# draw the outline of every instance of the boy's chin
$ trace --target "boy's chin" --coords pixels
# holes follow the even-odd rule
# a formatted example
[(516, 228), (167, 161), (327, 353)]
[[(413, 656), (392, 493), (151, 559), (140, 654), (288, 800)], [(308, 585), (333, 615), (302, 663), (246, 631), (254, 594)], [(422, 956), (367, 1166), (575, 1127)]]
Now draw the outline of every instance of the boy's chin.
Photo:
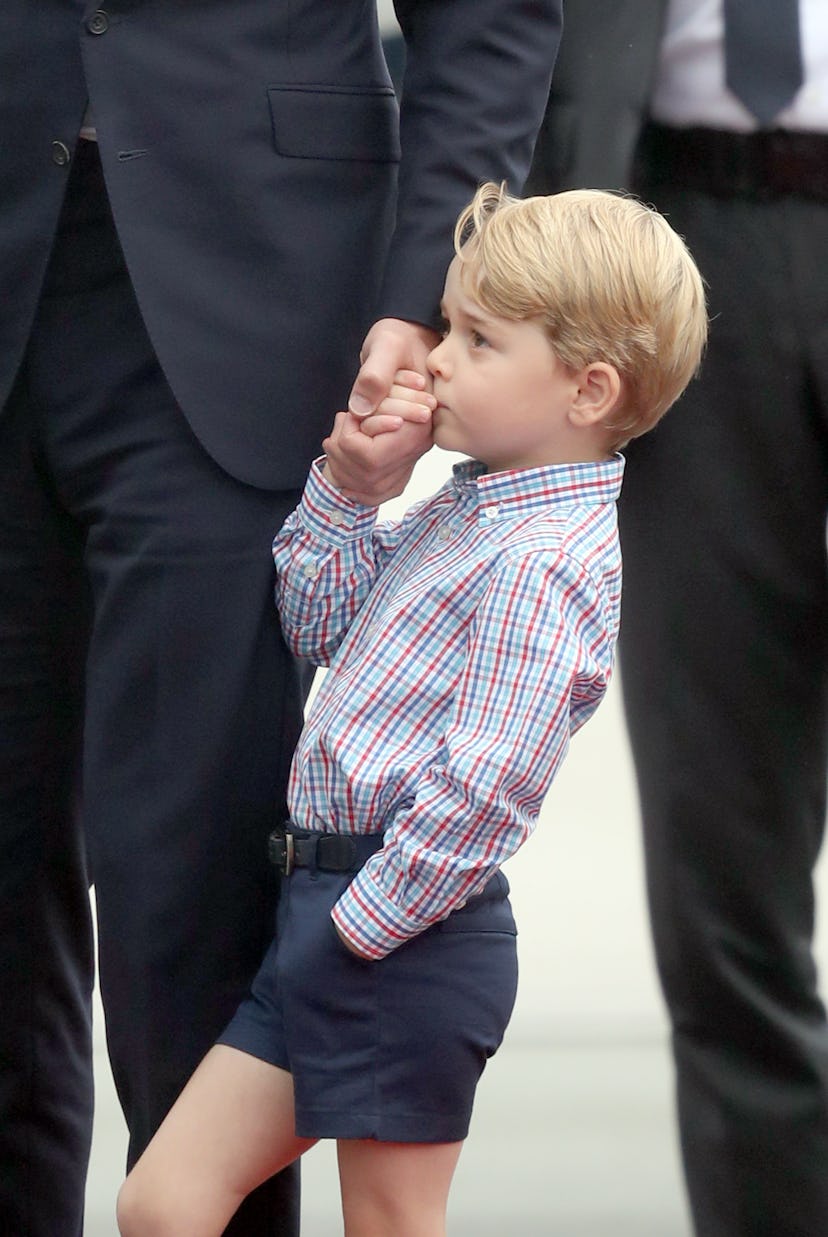
[(446, 450), (458, 451), (463, 449), (455, 440), (449, 429), (438, 421), (433, 423), (432, 441), (435, 445)]

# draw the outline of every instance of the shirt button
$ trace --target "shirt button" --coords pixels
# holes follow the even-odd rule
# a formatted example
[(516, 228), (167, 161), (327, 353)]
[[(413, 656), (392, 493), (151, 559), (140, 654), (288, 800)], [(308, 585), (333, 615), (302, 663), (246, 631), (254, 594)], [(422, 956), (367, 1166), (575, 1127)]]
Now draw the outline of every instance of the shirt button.
[(489, 521), (493, 521), (497, 519), (499, 514), (499, 508), (496, 504), (483, 508), (482, 514), (485, 519)]
[(451, 528), (445, 525), (440, 525), (437, 531), (437, 536), (440, 541), (447, 541), (451, 536)]
[(90, 18), (87, 23), (88, 32), (94, 35), (101, 35), (107, 31), (109, 27), (109, 19), (107, 13), (103, 10), (99, 8)]
[(65, 166), (70, 162), (71, 156), (70, 150), (66, 144), (59, 140), (54, 140), (51, 145), (51, 156), (54, 163), (59, 166)]
[(333, 511), (330, 516), (330, 521), (333, 526), (338, 527), (343, 525), (345, 521), (345, 517), (343, 513), (339, 511)]
[(320, 566), (316, 563), (307, 563), (302, 567), (302, 572), (305, 577), (310, 580), (316, 579), (320, 573)]

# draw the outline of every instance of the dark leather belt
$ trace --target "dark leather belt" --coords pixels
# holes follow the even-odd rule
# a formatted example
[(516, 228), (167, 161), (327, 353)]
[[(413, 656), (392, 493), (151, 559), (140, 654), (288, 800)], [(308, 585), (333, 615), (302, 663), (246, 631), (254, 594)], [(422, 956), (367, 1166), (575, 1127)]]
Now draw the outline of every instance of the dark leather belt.
[(700, 127), (681, 129), (650, 123), (643, 130), (637, 154), (637, 179), (645, 184), (671, 184), (721, 197), (739, 197), (757, 200), (766, 200), (786, 196), (798, 196), (828, 202), (828, 134), (776, 130), (742, 133)]
[(268, 851), (270, 862), (284, 875), (288, 877), (295, 867), (308, 867), (330, 872), (342, 872), (357, 871), (364, 861), (354, 836), (329, 833), (296, 830), (289, 827), (280, 827), (272, 832), (268, 841)]

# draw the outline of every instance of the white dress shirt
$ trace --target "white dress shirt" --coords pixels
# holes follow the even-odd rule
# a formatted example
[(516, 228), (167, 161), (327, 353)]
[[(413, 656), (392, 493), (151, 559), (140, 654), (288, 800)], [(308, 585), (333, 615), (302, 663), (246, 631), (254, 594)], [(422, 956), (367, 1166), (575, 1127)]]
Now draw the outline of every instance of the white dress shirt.
[[(756, 119), (725, 85), (722, 0), (669, 0), (660, 59), (651, 104), (651, 115), (658, 122), (675, 127), (698, 126), (747, 132), (759, 127)], [(780, 112), (775, 124), (788, 130), (828, 132), (828, 0), (800, 0), (800, 25), (803, 51), (804, 83), (790, 105)]]

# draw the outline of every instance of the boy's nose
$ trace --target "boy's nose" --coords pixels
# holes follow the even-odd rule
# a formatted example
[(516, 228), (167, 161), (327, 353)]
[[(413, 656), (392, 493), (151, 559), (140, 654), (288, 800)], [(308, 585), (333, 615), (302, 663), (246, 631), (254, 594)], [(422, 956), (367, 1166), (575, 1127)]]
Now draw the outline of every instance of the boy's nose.
[(446, 357), (445, 340), (441, 340), (431, 351), (426, 358), (426, 365), (429, 371), (432, 375), (436, 375), (445, 371), (445, 361)]

